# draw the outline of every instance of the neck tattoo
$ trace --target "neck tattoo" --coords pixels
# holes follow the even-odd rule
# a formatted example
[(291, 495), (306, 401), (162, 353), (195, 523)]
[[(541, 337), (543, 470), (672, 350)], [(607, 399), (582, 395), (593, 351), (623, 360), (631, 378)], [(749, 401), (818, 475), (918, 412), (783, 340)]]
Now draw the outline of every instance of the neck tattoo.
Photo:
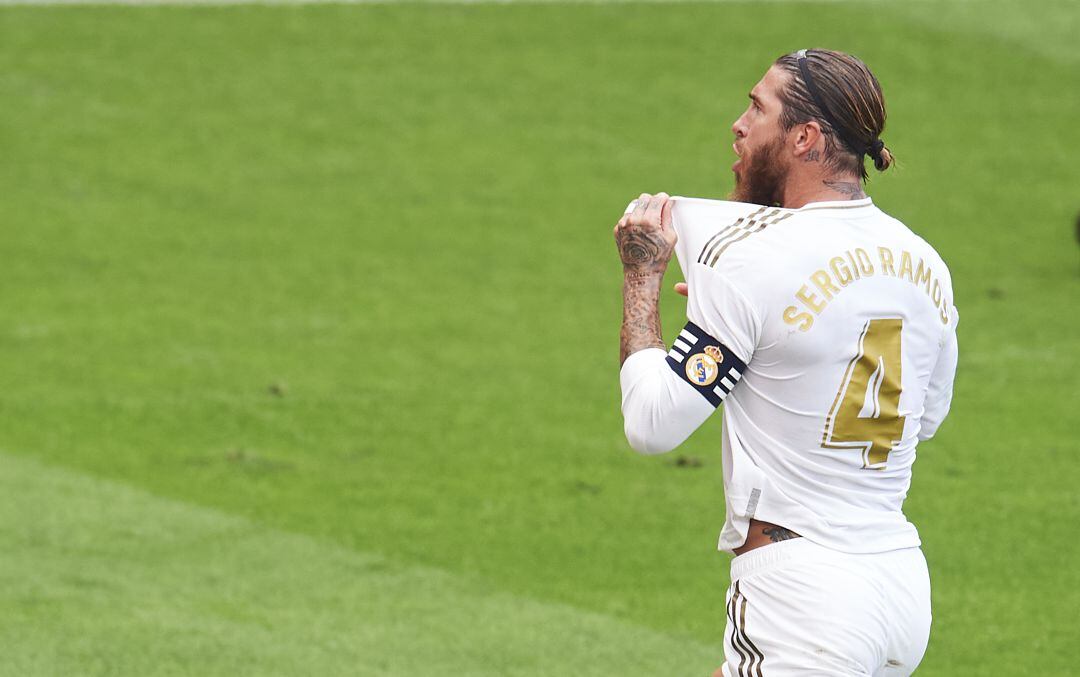
[(846, 195), (848, 200), (853, 200), (865, 198), (866, 196), (862, 189), (860, 183), (847, 181), (831, 181), (827, 180), (822, 183), (833, 190)]

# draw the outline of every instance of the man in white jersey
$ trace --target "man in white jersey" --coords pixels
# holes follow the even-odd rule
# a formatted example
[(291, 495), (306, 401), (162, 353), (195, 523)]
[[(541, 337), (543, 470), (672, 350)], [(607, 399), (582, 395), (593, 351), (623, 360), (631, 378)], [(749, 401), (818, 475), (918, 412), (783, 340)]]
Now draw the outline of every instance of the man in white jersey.
[[(804, 50), (779, 58), (750, 92), (751, 105), (733, 125), (736, 187), (732, 203), (642, 194), (614, 229), (624, 268), (621, 383), (626, 436), (641, 453), (661, 453), (677, 447), (724, 402), (722, 448), (726, 517), (718, 546), (734, 555), (727, 601), (724, 663), (717, 676), (850, 675), (908, 675), (924, 655), (931, 623), (929, 579), (916, 528), (902, 515), (917, 443), (932, 436), (948, 412), (957, 357), (955, 309), (949, 270), (932, 247), (897, 220), (881, 212), (863, 192), (866, 155), (881, 172), (893, 162), (880, 137), (886, 118), (880, 85), (861, 60), (827, 50)], [(661, 336), (658, 306), (661, 279), (674, 250), (687, 280), (675, 288), (688, 296), (688, 323), (667, 351)]]

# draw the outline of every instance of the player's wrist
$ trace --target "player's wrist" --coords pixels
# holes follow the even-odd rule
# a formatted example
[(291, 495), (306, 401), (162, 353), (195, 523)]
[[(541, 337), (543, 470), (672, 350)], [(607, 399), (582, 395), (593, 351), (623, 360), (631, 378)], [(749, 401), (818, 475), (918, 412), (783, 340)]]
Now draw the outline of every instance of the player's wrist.
[(665, 269), (647, 268), (624, 266), (623, 270), (625, 283), (636, 282), (646, 283), (651, 282), (660, 283), (665, 272)]

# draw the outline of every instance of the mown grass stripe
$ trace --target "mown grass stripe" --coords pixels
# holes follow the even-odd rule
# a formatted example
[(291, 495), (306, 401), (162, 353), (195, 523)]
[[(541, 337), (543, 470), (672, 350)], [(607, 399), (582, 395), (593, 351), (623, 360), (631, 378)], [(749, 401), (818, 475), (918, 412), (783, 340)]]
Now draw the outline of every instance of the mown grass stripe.
[(417, 674), (522, 675), (704, 674), (720, 660), (720, 648), (657, 633), (596, 613), (507, 594), (476, 581), (431, 568), (412, 566), (271, 528), (226, 513), (160, 497), (130, 487), (15, 455), (0, 454), (0, 539), (7, 549), (0, 561), (0, 608), (19, 611), (0, 624), (6, 674), (238, 674), (287, 675), (394, 675)]

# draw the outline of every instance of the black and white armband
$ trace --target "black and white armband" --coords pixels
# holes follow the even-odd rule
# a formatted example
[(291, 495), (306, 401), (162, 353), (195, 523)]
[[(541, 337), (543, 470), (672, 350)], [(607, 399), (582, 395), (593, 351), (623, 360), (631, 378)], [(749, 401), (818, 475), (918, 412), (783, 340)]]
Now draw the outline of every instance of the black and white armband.
[(745, 365), (734, 353), (693, 323), (688, 323), (667, 354), (662, 348), (648, 348), (631, 354), (624, 363), (620, 373), (625, 434), (631, 446), (639, 452), (649, 454), (666, 452), (678, 446), (712, 414), (742, 376)]
[(700, 393), (714, 408), (719, 406), (741, 377), (746, 366), (733, 352), (692, 322), (688, 322), (675, 340), (666, 360), (671, 369), (683, 380)]

